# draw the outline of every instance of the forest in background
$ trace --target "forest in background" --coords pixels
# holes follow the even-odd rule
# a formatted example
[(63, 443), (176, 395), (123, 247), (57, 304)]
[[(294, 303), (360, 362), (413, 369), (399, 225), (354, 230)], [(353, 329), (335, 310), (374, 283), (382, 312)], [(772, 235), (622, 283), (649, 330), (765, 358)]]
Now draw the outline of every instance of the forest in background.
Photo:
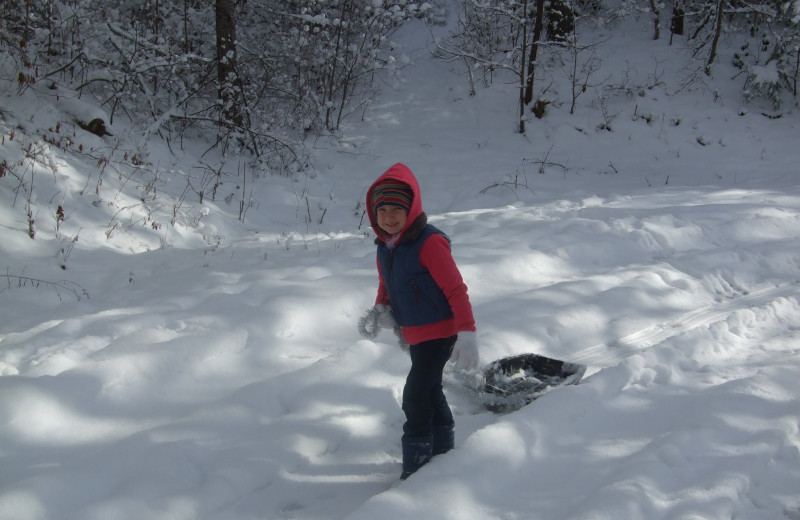
[[(685, 62), (680, 83), (688, 85), (704, 84), (718, 98), (712, 81), (723, 48), (736, 74), (729, 79), (741, 84), (740, 100), (766, 107), (767, 116), (777, 118), (796, 107), (800, 66), (800, 1), (676, 0), (666, 3), (654, 0), (612, 2), (597, 0), (438, 0), (430, 2), (367, 0), (235, 0), (163, 2), (159, 0), (99, 1), (58, 0), (0, 2), (0, 91), (6, 100), (33, 94), (45, 104), (73, 100), (72, 120), (56, 122), (45, 130), (11, 128), (3, 136), (0, 177), (14, 193), (14, 211), (23, 213), (31, 239), (36, 237), (37, 202), (57, 227), (69, 210), (49, 194), (37, 197), (36, 171), (56, 173), (51, 150), (58, 149), (97, 165), (96, 178), (79, 192), (98, 195), (105, 178), (114, 177), (122, 184), (136, 184), (140, 203), (113, 202), (119, 214), (127, 214), (135, 204), (139, 213), (128, 220), (156, 229), (165, 223), (152, 215), (167, 212), (170, 224), (195, 219), (185, 202), (214, 201), (225, 178), (237, 178), (238, 202), (240, 221), (255, 203), (246, 185), (266, 176), (314, 172), (310, 143), (321, 136), (339, 136), (344, 121), (366, 115), (381, 88), (392, 84), (410, 60), (392, 39), (393, 31), (410, 20), (421, 19), (432, 27), (450, 20), (455, 30), (446, 37), (432, 38), (428, 50), (460, 70), (472, 93), (498, 83), (518, 85), (508, 103), (519, 108), (515, 130), (520, 133), (544, 116), (551, 103), (567, 103), (574, 114), (580, 97), (594, 90), (600, 99), (634, 87), (599, 75), (603, 63), (593, 29), (629, 30), (631, 18), (656, 41), (668, 39)], [(187, 142), (205, 142), (206, 150), (237, 159), (232, 165), (209, 160), (181, 173), (185, 182), (171, 201), (162, 200), (158, 187), (167, 173), (148, 159), (148, 142), (159, 139), (177, 154)], [(84, 130), (108, 139), (103, 147), (87, 149), (75, 136)], [(0, 119), (12, 122), (12, 106), (0, 107)], [(551, 89), (565, 74), (569, 88)], [(118, 224), (112, 217), (108, 232), (113, 234)]]
[(447, 16), (457, 16), (459, 30), (431, 50), (441, 56), (462, 61), (471, 85), (516, 77), (520, 85), (520, 120), (527, 119), (526, 111), (535, 110), (539, 117), (546, 106), (548, 81), (555, 69), (570, 67), (576, 95), (590, 84), (599, 65), (591, 50), (602, 43), (581, 39), (581, 26), (612, 26), (620, 18), (634, 16), (651, 29), (654, 40), (682, 35), (688, 44), (687, 71), (711, 74), (721, 45), (736, 45), (735, 64), (741, 71), (744, 98), (767, 98), (776, 109), (796, 103), (800, 62), (800, 9), (797, 1), (769, 0), (642, 0), (611, 3), (600, 0), (469, 0), (429, 2), (368, 0), (234, 0), (165, 2), (154, 0), (80, 2), (76, 0), (6, 1), (2, 1), (2, 37), (0, 51), (4, 88), (23, 90), (39, 84), (93, 99), (108, 115), (110, 125), (120, 116), (142, 126), (142, 130), (177, 144), (187, 132), (205, 136), (218, 146), (245, 149), (277, 170), (305, 167), (307, 158), (301, 153), (303, 140), (310, 134), (337, 132), (343, 119), (367, 110), (381, 81), (404, 64), (391, 40), (392, 31), (409, 19), (423, 17), (431, 24), (442, 23)]

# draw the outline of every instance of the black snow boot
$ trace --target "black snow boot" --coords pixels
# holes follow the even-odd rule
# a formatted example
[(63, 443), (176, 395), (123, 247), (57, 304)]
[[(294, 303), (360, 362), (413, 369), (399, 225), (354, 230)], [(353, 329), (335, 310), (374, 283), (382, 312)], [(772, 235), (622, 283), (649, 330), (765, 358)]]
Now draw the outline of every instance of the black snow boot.
[(430, 460), (432, 456), (432, 436), (404, 437), (402, 439), (403, 470), (401, 476), (402, 481), (407, 478)]
[(442, 454), (447, 452), (454, 448), (454, 424), (446, 426), (434, 426), (433, 433), (432, 455), (434, 456)]

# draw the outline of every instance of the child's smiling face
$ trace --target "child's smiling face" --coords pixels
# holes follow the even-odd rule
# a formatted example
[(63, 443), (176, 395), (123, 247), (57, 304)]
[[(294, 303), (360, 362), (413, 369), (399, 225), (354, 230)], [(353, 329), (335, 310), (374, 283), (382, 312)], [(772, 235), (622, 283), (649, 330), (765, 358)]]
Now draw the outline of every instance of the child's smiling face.
[(380, 228), (389, 234), (394, 235), (402, 231), (405, 226), (408, 216), (408, 212), (406, 209), (399, 206), (389, 205), (383, 205), (377, 209), (377, 222)]

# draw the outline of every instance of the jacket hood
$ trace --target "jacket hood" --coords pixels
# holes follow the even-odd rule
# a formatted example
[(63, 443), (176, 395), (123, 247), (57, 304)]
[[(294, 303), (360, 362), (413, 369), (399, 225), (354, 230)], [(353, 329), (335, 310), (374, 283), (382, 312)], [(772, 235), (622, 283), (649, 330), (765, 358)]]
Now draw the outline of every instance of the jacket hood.
[(412, 191), (412, 199), (408, 217), (405, 226), (400, 233), (401, 237), (423, 213), (420, 190), (418, 182), (411, 170), (405, 165), (400, 162), (392, 166), (377, 179), (372, 184), (367, 191), (366, 196), (366, 205), (367, 211), (371, 225), (377, 237), (382, 241), (386, 241), (389, 237), (378, 225), (372, 202), (372, 196), (375, 185), (382, 181), (389, 179), (402, 182), (410, 186)]

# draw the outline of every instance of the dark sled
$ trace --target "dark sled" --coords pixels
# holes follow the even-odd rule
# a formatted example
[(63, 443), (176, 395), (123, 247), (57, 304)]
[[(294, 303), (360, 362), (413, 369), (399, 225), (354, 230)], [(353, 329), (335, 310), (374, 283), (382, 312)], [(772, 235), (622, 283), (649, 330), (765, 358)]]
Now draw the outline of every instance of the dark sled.
[(482, 400), (488, 410), (497, 413), (504, 413), (518, 409), (528, 404), (554, 387), (575, 384), (581, 380), (586, 370), (586, 365), (567, 362), (535, 354), (524, 354), (503, 358), (493, 362), (483, 371)]

